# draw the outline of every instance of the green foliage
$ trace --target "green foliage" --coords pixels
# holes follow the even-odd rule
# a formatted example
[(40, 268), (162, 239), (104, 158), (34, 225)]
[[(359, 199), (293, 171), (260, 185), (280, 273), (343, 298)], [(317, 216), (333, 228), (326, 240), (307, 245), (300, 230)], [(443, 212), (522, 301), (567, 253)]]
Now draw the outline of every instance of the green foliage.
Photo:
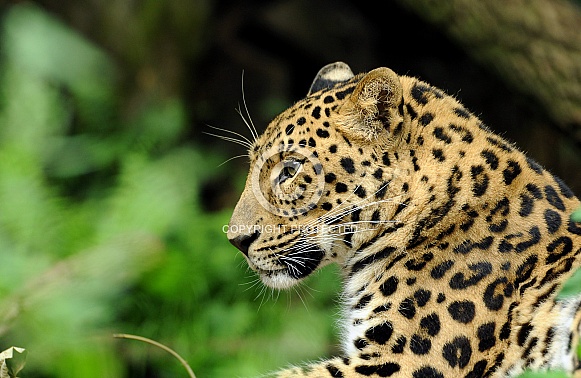
[(557, 371), (553, 371), (549, 372), (542, 372), (544, 373), (536, 372), (527, 372), (519, 376), (519, 378), (567, 378), (570, 376), (569, 375), (563, 372)]
[(15, 5), (4, 15), (0, 37), (0, 235), (0, 350), (16, 344), (30, 351), (25, 372), (27, 376), (64, 377), (108, 377), (143, 376), (152, 372), (159, 377), (184, 376), (183, 368), (169, 356), (147, 345), (113, 338), (113, 333), (128, 333), (148, 337), (171, 347), (187, 360), (199, 377), (255, 376), (285, 364), (315, 358), (333, 352), (327, 349), (335, 332), (328, 314), (334, 312), (333, 294), (337, 288), (335, 272), (327, 268), (308, 286), (288, 294), (264, 290), (223, 234), (231, 211), (204, 213), (199, 198), (202, 182), (227, 170), (219, 165), (227, 158), (184, 140), (188, 119), (180, 98), (152, 98), (128, 111), (126, 102), (120, 95), (119, 68), (103, 51), (32, 5)]
[(579, 208), (571, 215), (571, 219), (574, 223), (575, 222), (581, 223), (581, 208)]
[(580, 294), (581, 282), (581, 269), (578, 269), (565, 283), (559, 294), (559, 298), (564, 298), (569, 297)]

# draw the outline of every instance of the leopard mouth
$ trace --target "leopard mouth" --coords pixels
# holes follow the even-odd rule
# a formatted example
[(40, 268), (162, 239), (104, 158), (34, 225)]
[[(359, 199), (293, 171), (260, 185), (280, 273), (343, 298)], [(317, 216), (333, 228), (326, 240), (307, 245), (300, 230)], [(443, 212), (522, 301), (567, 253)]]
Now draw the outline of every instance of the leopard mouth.
[(320, 266), (324, 256), (324, 251), (317, 247), (313, 246), (309, 246), (309, 248), (304, 248), (300, 250), (296, 250), (292, 249), (277, 257), (277, 265), (283, 267), (274, 269), (266, 269), (260, 268), (253, 264), (251, 267), (260, 277), (264, 284), (270, 287), (283, 289), (293, 286), (300, 281), (308, 276)]
[(279, 258), (280, 263), (284, 264), (290, 276), (298, 280), (305, 278), (318, 268), (325, 254), (322, 249), (312, 246), (303, 250), (293, 251), (284, 255)]

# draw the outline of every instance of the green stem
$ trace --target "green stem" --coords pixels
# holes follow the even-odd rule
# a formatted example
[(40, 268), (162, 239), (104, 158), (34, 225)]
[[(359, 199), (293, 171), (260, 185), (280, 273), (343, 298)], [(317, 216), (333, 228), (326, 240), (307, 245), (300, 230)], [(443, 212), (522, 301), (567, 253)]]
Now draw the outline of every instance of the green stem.
[(187, 371), (190, 378), (196, 378), (195, 374), (187, 362), (180, 355), (170, 348), (160, 343), (150, 339), (144, 337), (128, 334), (114, 334), (113, 337), (117, 338), (138, 340), (155, 346), (164, 350), (169, 353), (177, 359)]

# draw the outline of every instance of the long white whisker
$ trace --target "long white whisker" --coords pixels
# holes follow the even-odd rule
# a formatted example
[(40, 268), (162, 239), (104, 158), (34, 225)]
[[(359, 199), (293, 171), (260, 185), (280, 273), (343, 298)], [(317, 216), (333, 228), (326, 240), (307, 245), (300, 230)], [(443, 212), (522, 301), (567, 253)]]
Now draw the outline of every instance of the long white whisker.
[(218, 127), (212, 125), (206, 124), (206, 126), (212, 128), (212, 129), (227, 133), (238, 136), (238, 137), (242, 138), (241, 141), (243, 140), (249, 143), (250, 144), (252, 144), (252, 141), (242, 134), (239, 133), (234, 131)]
[[(247, 104), (245, 99), (244, 82), (244, 69), (242, 72), (241, 84), (242, 88), (242, 98), (245, 110), (249, 120), (250, 124), (249, 126), (245, 119), (245, 121), (255, 141), (258, 139), (258, 133), (252, 119), (248, 110)], [(241, 112), (240, 115), (242, 116)]]
[[(353, 204), (351, 208), (344, 209), (337, 214), (335, 214), (330, 217), (326, 214), (319, 218), (319, 220), (323, 220), (324, 223), (332, 223), (352, 213), (377, 204), (384, 203), (395, 203), (394, 199), (388, 199), (384, 200), (371, 202), (363, 205), (358, 205), (358, 203)], [(398, 203), (404, 206), (408, 206), (406, 204)]]
[[(287, 261), (295, 262), (296, 263), (303, 267), (305, 266), (305, 262), (308, 261), (316, 261), (318, 260), (312, 258), (301, 256), (293, 256), (287, 255), (285, 256), (280, 258), (280, 260)], [(302, 251), (302, 253), (307, 253), (311, 251)]]
[[(347, 203), (347, 199), (348, 199), (355, 194), (359, 185), (355, 187), (355, 188), (340, 206), (338, 206), (322, 216), (312, 221), (311, 224), (315, 224), (322, 220), (325, 223), (331, 223), (343, 217), (351, 212), (355, 211), (359, 208), (364, 208), (358, 205), (368, 200), (377, 193), (385, 187), (381, 186), (373, 193), (352, 204)], [(335, 213), (341, 214), (341, 212), (345, 211), (347, 206), (353, 206), (352, 210), (346, 210), (350, 212), (339, 216)], [(369, 206), (373, 204), (384, 202), (390, 202), (394, 199), (386, 199), (388, 200), (375, 201), (367, 205)], [(332, 216), (331, 218), (328, 216)], [(325, 222), (325, 218), (327, 219)], [(332, 219), (331, 221), (328, 219)]]
[(250, 285), (244, 289), (244, 291), (248, 291), (255, 288), (261, 284), (260, 278), (256, 277), (251, 281), (240, 285)]
[[(267, 287), (263, 285), (261, 288), (259, 295), (261, 297), (261, 301), (258, 307), (257, 312), (259, 312), (261, 308), (265, 301), (267, 289), (268, 289)], [(256, 300), (258, 297), (258, 296), (254, 299)]]
[(296, 286), (294, 290), (297, 295), (305, 308), (307, 311), (309, 310), (307, 305), (301, 294), (298, 289), (300, 289), (297, 287)]
[(241, 109), (240, 104), (238, 104), (238, 108), (235, 108), (235, 110), (239, 116), (240, 116), (243, 121), (245, 125), (250, 131), (253, 139), (256, 140), (257, 136), (256, 137), (255, 132), (252, 127), (252, 126), (249, 122), (245, 117)]
[[(376, 191), (354, 203), (349, 203), (348, 200), (352, 197), (360, 186), (359, 184), (349, 194), (340, 205), (335, 207), (323, 215), (309, 222), (305, 225), (307, 228), (315, 226), (320, 223), (327, 224), (332, 223), (354, 212), (375, 204), (391, 202), (396, 203), (396, 201), (392, 198), (384, 200), (372, 202), (363, 206), (360, 205), (374, 196), (382, 190), (386, 189), (387, 185), (397, 177), (393, 176), (391, 180), (380, 186)], [(400, 205), (405, 206), (409, 205), (399, 202)]]
[[(297, 267), (296, 267), (292, 264), (285, 264), (289, 270), (298, 275), (300, 273)], [(284, 258), (284, 256), (280, 256), (279, 259), (282, 261), (286, 261), (295, 262), (301, 266), (305, 266), (299, 261), (291, 258)]]
[(339, 232), (335, 232), (331, 234), (329, 234), (309, 236), (309, 239), (313, 241), (324, 241), (333, 239), (333, 238), (337, 240), (342, 240), (343, 239), (339, 238), (341, 236), (350, 234), (354, 234), (366, 230), (363, 230), (354, 228), (352, 229), (347, 229), (343, 231)]
[(248, 142), (244, 141), (234, 138), (221, 135), (208, 132), (202, 132), (204, 133), (218, 138), (227, 141), (235, 143), (245, 147), (245, 148), (250, 149), (252, 145)]
[[(301, 253), (308, 252), (315, 252), (319, 250), (318, 248), (310, 243), (305, 242), (303, 241), (299, 241), (298, 243), (294, 245), (294, 248), (289, 251), (286, 255), (280, 255), (280, 257), (284, 257), (288, 256), (290, 257), (295, 256)], [(314, 261), (315, 260), (307, 257), (299, 256), (300, 257), (306, 259), (310, 259)]]
[(238, 155), (230, 158), (218, 165), (218, 167), (220, 167), (225, 164), (235, 159), (243, 157), (249, 157), (249, 155), (248, 154), (244, 154), (242, 155)]
[[(350, 228), (350, 226), (365, 225), (370, 225), (375, 226), (381, 224), (394, 224), (400, 222), (397, 220), (362, 220), (356, 221), (346, 222), (338, 224), (325, 225), (321, 228), (328, 230), (332, 232), (339, 229), (346, 228)], [(313, 230), (303, 234), (311, 238), (316, 238), (316, 236), (313, 237), (312, 235), (318, 235), (317, 230)], [(354, 232), (358, 227), (353, 227)]]
[(336, 225), (331, 225), (325, 226), (332, 229), (337, 228), (339, 228), (347, 225), (366, 224), (389, 224), (396, 223), (399, 221), (395, 220), (359, 220), (361, 221), (356, 221), (346, 222)]

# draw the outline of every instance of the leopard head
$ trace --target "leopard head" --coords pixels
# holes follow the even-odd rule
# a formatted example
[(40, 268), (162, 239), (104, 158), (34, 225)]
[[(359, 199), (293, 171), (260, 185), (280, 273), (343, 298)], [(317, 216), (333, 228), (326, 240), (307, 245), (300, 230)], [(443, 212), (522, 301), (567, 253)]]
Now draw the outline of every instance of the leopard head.
[(388, 227), (395, 227), (393, 218), (401, 204), (395, 200), (399, 194), (395, 184), (402, 171), (410, 168), (390, 162), (385, 150), (395, 150), (402, 139), (402, 130), (409, 117), (404, 116), (401, 85), (398, 76), (388, 68), (380, 68), (355, 77), (347, 65), (339, 62), (326, 66), (319, 71), (306, 97), (275, 118), (250, 148), (250, 169), (244, 190), (236, 206), (229, 225), (228, 238), (245, 256), (250, 267), (257, 272), (266, 285), (276, 288), (289, 288), (319, 268), (332, 262), (343, 264), (350, 260), (355, 250)]

